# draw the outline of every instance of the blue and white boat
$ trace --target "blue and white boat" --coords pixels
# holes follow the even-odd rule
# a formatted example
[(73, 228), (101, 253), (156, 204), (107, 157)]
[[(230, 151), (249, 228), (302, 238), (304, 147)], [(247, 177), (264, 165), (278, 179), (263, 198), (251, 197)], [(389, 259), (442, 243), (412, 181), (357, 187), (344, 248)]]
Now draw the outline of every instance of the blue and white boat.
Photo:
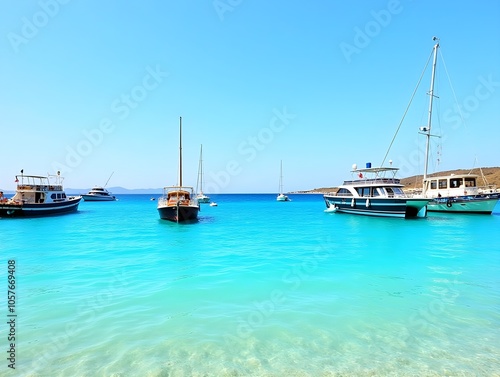
[(15, 195), (11, 198), (0, 202), (0, 217), (29, 217), (55, 215), (73, 212), (77, 211), (82, 196), (67, 196), (63, 188), (62, 181), (59, 171), (56, 176), (50, 175), (46, 176), (26, 175), (21, 170), (21, 174), (16, 176), (16, 180), (17, 186)]
[(347, 180), (343, 182), (335, 193), (323, 195), (327, 208), (326, 212), (334, 212), (385, 217), (414, 218), (426, 216), (426, 206), (430, 199), (418, 198), (413, 198), (404, 193), (403, 189), (404, 185), (395, 176), (399, 169), (394, 167), (371, 167), (371, 163), (367, 163), (366, 168), (358, 169), (356, 164), (353, 165), (351, 173), (358, 179)]

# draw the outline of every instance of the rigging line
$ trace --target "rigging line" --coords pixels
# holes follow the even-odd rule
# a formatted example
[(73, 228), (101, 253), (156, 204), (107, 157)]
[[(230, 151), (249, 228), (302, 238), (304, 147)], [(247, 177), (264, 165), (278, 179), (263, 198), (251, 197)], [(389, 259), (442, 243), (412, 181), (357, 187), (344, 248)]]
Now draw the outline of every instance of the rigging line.
[[(443, 56), (442, 51), (439, 51), (443, 65), (453, 96), (461, 121), (467, 132), (468, 128), (466, 123), (465, 118), (463, 115), (461, 106), (459, 104), (454, 87), (453, 87), (451, 79), (447, 69), (445, 61)], [(476, 153), (474, 164), (479, 161)], [(476, 146), (474, 146), (474, 150), (478, 150)], [(468, 173), (471, 174), (472, 170)], [(484, 176), (483, 179), (484, 181)]]
[(462, 122), (463, 122), (463, 125), (467, 128), (464, 116), (463, 115), (462, 110), (458, 102), (458, 101), (450, 76), (443, 56), (442, 51), (439, 51), (443, 65), (453, 96), (456, 105)]
[(416, 86), (409, 102), (404, 113), (391, 142), (385, 155), (381, 165), (379, 166), (383, 166), (393, 144), (399, 131), (407, 113), (415, 96), (416, 93), (421, 82), (425, 72), (426, 71), (430, 61), (433, 54), (433, 51), (432, 51), (425, 66), (423, 70)]

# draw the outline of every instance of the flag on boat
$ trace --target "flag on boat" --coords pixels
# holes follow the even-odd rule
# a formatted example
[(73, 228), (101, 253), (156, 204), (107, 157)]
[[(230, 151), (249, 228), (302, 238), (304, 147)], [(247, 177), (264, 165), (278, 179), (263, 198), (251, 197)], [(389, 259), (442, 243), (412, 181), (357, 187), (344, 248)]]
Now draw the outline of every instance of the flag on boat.
[(363, 178), (363, 174), (361, 173), (358, 174), (359, 178)]

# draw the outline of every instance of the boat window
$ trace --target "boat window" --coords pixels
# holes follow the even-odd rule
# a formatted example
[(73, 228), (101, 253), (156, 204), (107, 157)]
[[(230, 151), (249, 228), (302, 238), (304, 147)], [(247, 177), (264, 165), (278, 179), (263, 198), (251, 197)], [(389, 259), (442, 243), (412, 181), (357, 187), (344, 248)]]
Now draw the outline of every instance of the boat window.
[(387, 191), (388, 197), (393, 197), (394, 195), (394, 193), (393, 188), (389, 187), (386, 187), (385, 190)]
[(398, 187), (394, 187), (393, 190), (395, 195), (404, 195), (404, 191), (400, 188)]
[(468, 187), (475, 187), (476, 185), (476, 179), (474, 178), (467, 178), (466, 176), (465, 181), (465, 186)]
[(372, 195), (374, 197), (380, 196), (381, 194), (379, 190), (381, 189), (377, 188), (373, 188)]
[(51, 199), (54, 199), (52, 200), (56, 199), (56, 194), (52, 193), (54, 194), (51, 194)]
[(430, 184), (430, 188), (433, 189), (437, 189), (437, 180), (432, 180)]
[(337, 195), (338, 196), (352, 196), (352, 194), (349, 190), (345, 188), (342, 188), (338, 190)]
[(370, 188), (368, 187), (358, 187), (360, 188), (356, 188), (356, 192), (357, 191), (359, 196), (362, 197), (366, 197), (370, 196)]
[(446, 189), (447, 187), (447, 180), (445, 179), (441, 179), (437, 182), (439, 182), (439, 189)]
[(462, 179), (460, 178), (453, 178), (451, 179), (450, 180), (450, 184), (451, 188), (457, 188), (461, 185), (462, 181)]

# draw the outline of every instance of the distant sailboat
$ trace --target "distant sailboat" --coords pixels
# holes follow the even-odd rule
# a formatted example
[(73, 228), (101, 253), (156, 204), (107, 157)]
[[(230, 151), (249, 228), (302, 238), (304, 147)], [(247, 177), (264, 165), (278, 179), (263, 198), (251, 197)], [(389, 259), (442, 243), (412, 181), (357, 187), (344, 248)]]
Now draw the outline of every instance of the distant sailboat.
[[(198, 172), (198, 179), (196, 189), (197, 195), (196, 197), (199, 203), (209, 203), (210, 199), (210, 197), (209, 197), (203, 193), (203, 172), (202, 151), (202, 146), (201, 144), (200, 151), (199, 167)], [(198, 189), (199, 186), (199, 191)]]
[(282, 166), (282, 161), (280, 161), (280, 171), (279, 190), (279, 195), (278, 195), (276, 200), (280, 202), (291, 201), (288, 196), (283, 193), (283, 185)]
[(180, 120), (179, 155), (179, 178), (178, 185), (164, 187), (163, 191), (163, 195), (158, 201), (157, 209), (161, 219), (177, 222), (190, 221), (197, 220), (198, 214), (200, 208), (194, 193), (193, 187), (183, 186), (182, 181), (182, 118), (181, 116)]

